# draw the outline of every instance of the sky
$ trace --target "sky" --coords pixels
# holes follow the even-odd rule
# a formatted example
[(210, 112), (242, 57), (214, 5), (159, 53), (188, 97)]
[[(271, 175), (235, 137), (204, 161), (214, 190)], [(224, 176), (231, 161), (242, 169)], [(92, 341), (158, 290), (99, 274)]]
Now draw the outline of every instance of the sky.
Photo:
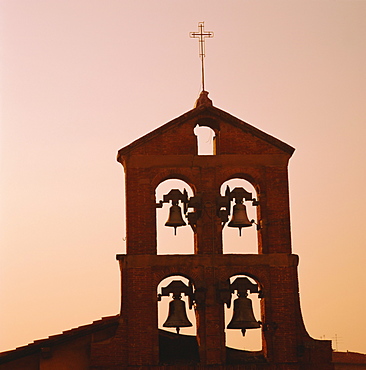
[[(214, 105), (296, 148), (289, 169), (293, 253), (300, 255), (299, 274), (301, 307), (306, 327), (312, 338), (333, 340), (333, 349), (366, 353), (365, 282), (366, 240), (363, 211), (366, 207), (365, 183), (366, 127), (366, 0), (184, 0), (0, 0), (1, 106), (0, 148), (1, 152), (0, 350), (8, 350), (120, 312), (120, 274), (115, 255), (125, 252), (124, 174), (116, 156), (118, 149), (191, 109), (201, 90), (200, 65), (197, 40), (189, 38), (189, 32), (197, 31), (198, 22), (204, 21), (206, 30), (214, 32), (214, 38), (206, 40), (205, 86)], [(179, 249), (189, 228), (180, 228), (175, 240), (171, 231), (158, 227), (158, 240), (161, 253), (170, 253), (172, 242)], [(250, 254), (256, 251), (255, 234), (250, 231), (240, 238), (236, 235), (227, 236), (229, 246), (240, 242)], [(238, 348), (251, 346), (240, 341)]]

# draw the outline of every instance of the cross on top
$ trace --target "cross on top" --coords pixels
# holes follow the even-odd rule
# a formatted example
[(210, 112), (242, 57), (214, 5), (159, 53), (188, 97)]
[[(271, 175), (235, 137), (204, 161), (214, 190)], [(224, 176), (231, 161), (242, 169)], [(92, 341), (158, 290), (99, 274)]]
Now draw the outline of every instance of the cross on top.
[(205, 38), (212, 38), (215, 34), (211, 31), (205, 31), (204, 28), (204, 22), (199, 22), (198, 25), (199, 31), (197, 32), (190, 32), (190, 37), (193, 38), (198, 38), (199, 40), (199, 56), (201, 59), (202, 83), (202, 89), (204, 92), (204, 67), (205, 47)]

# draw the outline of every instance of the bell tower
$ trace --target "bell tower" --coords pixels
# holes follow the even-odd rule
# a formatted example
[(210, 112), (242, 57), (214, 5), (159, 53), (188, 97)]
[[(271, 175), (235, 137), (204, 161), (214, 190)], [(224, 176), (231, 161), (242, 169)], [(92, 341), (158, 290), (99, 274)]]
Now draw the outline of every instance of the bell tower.
[[(299, 258), (291, 250), (288, 174), (288, 163), (294, 149), (290, 146), (214, 106), (206, 91), (202, 91), (193, 109), (160, 127), (119, 150), (117, 160), (124, 166), (126, 191), (127, 254), (116, 255), (120, 265), (122, 286), (120, 321), (115, 336), (106, 342), (95, 345), (92, 350), (96, 369), (102, 353), (108, 353), (103, 361), (119, 368), (146, 368), (150, 367), (180, 369), (194, 368), (247, 369), (312, 369), (332, 370), (330, 341), (313, 340), (307, 333), (302, 320), (299, 298), (297, 267)], [(194, 243), (194, 254), (176, 254), (173, 244), (169, 255), (157, 255), (157, 212), (164, 204), (169, 204), (169, 218), (164, 225), (179, 233), (184, 226), (192, 231)], [(250, 330), (260, 330), (262, 338), (262, 350), (255, 353), (248, 351), (233, 351), (226, 347), (224, 309), (232, 304), (234, 312), (228, 328), (245, 334)], [(238, 228), (238, 233), (244, 234), (250, 228), (256, 228), (258, 246), (256, 254), (245, 254), (245, 244), (239, 254), (223, 254), (223, 245), (229, 242), (222, 237), (224, 227)], [(199, 155), (194, 129), (197, 125), (209, 127), (215, 132), (213, 155)], [(167, 179), (178, 179), (185, 182), (193, 194), (173, 188), (160, 199), (156, 198), (156, 187)], [(226, 188), (224, 195), (220, 194), (220, 188), (226, 181), (234, 178), (244, 179), (253, 185), (256, 195), (242, 187)], [(158, 306), (170, 296), (169, 310), (165, 313), (164, 328), (173, 328), (177, 333), (168, 333), (158, 329)], [(190, 308), (194, 310), (196, 337), (183, 336), (181, 329), (192, 325), (186, 314)], [(260, 297), (261, 317), (255, 317), (250, 297), (253, 293)], [(246, 207), (256, 207), (255, 221), (247, 216)], [(175, 279), (158, 290), (159, 283), (173, 275)]]

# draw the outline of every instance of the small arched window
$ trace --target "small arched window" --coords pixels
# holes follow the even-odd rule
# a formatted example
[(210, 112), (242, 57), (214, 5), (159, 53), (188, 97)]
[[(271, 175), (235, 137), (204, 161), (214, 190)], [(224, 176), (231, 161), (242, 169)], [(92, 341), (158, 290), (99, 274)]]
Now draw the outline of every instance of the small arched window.
[(198, 156), (199, 155), (216, 155), (216, 138), (215, 131), (209, 127), (205, 126), (199, 126), (198, 123), (194, 129), (194, 133), (197, 137)]

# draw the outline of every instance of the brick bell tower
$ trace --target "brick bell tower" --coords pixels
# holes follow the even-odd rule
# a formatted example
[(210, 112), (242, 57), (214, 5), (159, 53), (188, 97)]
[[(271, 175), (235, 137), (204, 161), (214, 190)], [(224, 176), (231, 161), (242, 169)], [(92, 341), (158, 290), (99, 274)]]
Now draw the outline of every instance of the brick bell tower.
[[(313, 340), (308, 334), (303, 323), (300, 306), (297, 269), (299, 257), (291, 252), (288, 176), (287, 167), (294, 148), (213, 106), (206, 91), (202, 91), (193, 109), (119, 150), (117, 160), (124, 166), (126, 191), (127, 253), (116, 256), (121, 268), (122, 291), (120, 320), (115, 335), (106, 342), (97, 343), (92, 349), (95, 368), (121, 368), (202, 369), (208, 368), (227, 369), (311, 369), (332, 370), (330, 341)], [(187, 224), (194, 235), (194, 254), (157, 255), (157, 211), (165, 202), (170, 204), (170, 218), (166, 225), (176, 228)], [(262, 331), (262, 350), (254, 354), (248, 351), (230, 351), (225, 344), (224, 309), (234, 300), (234, 314), (230, 326), (243, 332), (253, 329)], [(252, 227), (257, 229), (258, 254), (223, 254), (223, 229), (225, 225), (242, 229)], [(196, 338), (158, 330), (158, 308), (160, 297), (172, 295), (167, 326), (180, 328), (187, 326), (182, 296), (188, 296), (190, 305), (194, 309), (196, 321)], [(199, 155), (194, 129), (197, 125), (211, 128), (215, 134), (213, 155)], [(182, 179), (192, 190), (193, 196), (173, 188), (161, 199), (156, 199), (155, 191), (158, 185), (168, 179)], [(243, 179), (251, 183), (257, 192), (253, 195), (243, 188), (227, 189), (224, 196), (219, 193), (223, 182), (234, 178)], [(251, 312), (251, 303), (247, 293), (256, 293), (260, 297), (261, 317), (256, 319)], [(182, 276), (190, 281), (186, 284), (178, 278), (158, 292), (159, 282), (170, 276)], [(256, 207), (256, 221), (247, 219), (244, 205)]]

